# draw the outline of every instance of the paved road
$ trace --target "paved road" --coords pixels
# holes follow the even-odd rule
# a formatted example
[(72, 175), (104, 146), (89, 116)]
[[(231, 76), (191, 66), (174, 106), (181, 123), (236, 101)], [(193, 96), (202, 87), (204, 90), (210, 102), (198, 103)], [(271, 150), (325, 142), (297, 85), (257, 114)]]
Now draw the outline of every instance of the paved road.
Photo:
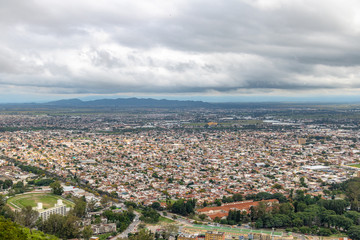
[[(162, 212), (158, 211), (159, 214), (163, 216), (173, 220), (178, 223), (188, 225), (192, 225), (192, 223), (187, 219), (179, 215), (167, 212), (167, 214), (168, 215), (164, 216)], [(176, 219), (174, 219), (174, 216), (176, 216)]]
[(111, 239), (111, 240), (115, 240), (119, 238), (126, 238), (128, 237), (128, 233), (129, 233), (133, 232), (136, 227), (137, 229), (138, 224), (142, 221), (139, 220), (140, 216), (140, 214), (135, 211), (134, 212), (135, 216), (136, 215), (133, 221), (128, 227), (126, 230), (116, 236), (112, 238)]

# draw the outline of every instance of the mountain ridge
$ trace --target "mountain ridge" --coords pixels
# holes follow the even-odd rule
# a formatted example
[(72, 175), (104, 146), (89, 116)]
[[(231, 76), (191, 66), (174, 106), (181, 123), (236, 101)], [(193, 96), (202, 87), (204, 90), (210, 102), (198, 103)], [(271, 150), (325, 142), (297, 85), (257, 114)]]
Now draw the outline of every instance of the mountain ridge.
[(64, 99), (40, 104), (44, 106), (69, 107), (121, 107), (125, 108), (140, 107), (138, 108), (147, 107), (153, 108), (182, 107), (212, 107), (213, 105), (209, 103), (201, 101), (193, 101), (189, 100), (185, 101), (177, 100), (169, 100), (163, 99), (159, 100), (150, 98), (128, 98), (106, 99), (101, 99), (85, 101), (76, 98), (72, 99)]

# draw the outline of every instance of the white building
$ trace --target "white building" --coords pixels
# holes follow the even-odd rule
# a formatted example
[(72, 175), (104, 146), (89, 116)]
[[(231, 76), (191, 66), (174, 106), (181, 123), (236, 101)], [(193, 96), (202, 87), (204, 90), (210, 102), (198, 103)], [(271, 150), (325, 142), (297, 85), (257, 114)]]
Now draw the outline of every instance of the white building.
[(46, 209), (43, 209), (43, 206), (41, 202), (39, 202), (37, 207), (36, 207), (33, 209), (39, 212), (39, 218), (40, 216), (43, 220), (47, 220), (50, 215), (53, 214), (59, 214), (64, 216), (67, 213), (65, 204), (63, 204), (62, 200), (58, 199), (57, 202), (54, 207)]

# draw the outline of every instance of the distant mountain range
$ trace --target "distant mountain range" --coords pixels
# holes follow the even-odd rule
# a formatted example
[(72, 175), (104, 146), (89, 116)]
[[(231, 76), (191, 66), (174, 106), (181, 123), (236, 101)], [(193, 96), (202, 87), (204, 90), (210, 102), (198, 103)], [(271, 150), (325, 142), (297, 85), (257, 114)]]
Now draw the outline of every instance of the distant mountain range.
[(158, 100), (149, 98), (145, 99), (141, 98), (119, 98), (117, 99), (103, 99), (88, 101), (83, 101), (79, 99), (71, 99), (55, 101), (50, 102), (41, 104), (43, 106), (67, 107), (90, 108), (103, 108), (101, 107), (112, 108), (205, 108), (212, 107), (212, 104), (200, 101), (190, 101), (168, 100)]
[[(170, 100), (164, 99), (160, 100), (149, 98), (120, 98), (116, 99), (104, 99), (85, 101), (78, 99), (68, 99), (55, 101), (44, 103), (16, 103), (0, 104), (0, 110), (18, 111), (25, 111), (29, 109), (37, 110), (41, 111), (46, 110), (65, 109), (73, 111), (75, 108), (99, 111), (116, 111), (121, 110), (161, 108), (168, 109), (178, 108), (193, 109), (199, 108), (216, 109), (273, 109), (304, 108), (313, 107), (315, 104), (308, 103), (296, 103), (274, 102), (244, 102), (230, 103), (232, 102), (224, 103), (211, 103), (200, 101), (192, 101)], [(315, 105), (320, 105), (325, 106), (330, 103), (318, 103)]]

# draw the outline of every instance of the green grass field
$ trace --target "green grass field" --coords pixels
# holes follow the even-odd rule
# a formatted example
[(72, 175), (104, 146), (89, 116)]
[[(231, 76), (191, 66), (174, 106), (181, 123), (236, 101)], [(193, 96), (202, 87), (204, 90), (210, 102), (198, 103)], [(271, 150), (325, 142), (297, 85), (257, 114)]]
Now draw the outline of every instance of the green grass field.
[(360, 164), (354, 164), (352, 165), (348, 165), (352, 167), (360, 168)]
[(166, 217), (160, 216), (159, 221), (161, 222), (168, 223), (172, 224), (170, 223), (175, 223), (175, 221), (171, 219)]
[(58, 199), (61, 199), (65, 205), (69, 207), (73, 207), (74, 203), (71, 202), (62, 198), (62, 197), (53, 194), (39, 193), (33, 193), (29, 194), (25, 194), (17, 195), (7, 200), (7, 203), (13, 207), (18, 208), (22, 208), (27, 206), (36, 207), (38, 202), (42, 202), (43, 204), (43, 208), (46, 209), (53, 207), (57, 202)]
[[(261, 230), (243, 229), (238, 228), (222, 227), (215, 227), (203, 225), (193, 225), (193, 227), (186, 227), (187, 229), (198, 230), (214, 231), (218, 231), (232, 233), (258, 233), (271, 234), (272, 232), (271, 230)], [(275, 236), (281, 236), (284, 234), (281, 232), (273, 232), (274, 237)]]

